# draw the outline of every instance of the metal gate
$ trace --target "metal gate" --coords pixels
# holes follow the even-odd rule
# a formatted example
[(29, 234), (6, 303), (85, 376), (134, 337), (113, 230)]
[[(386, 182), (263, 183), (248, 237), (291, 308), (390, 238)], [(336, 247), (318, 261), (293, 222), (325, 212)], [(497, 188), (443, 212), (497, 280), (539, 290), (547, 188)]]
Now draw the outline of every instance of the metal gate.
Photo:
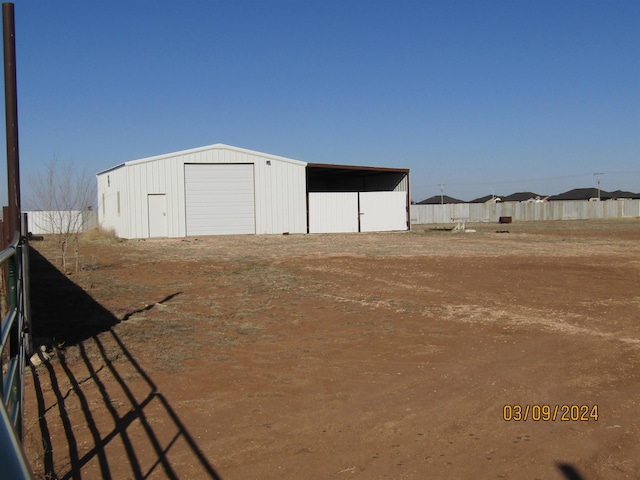
[(401, 231), (408, 230), (407, 192), (383, 191), (377, 192), (311, 192), (308, 199), (309, 211), (309, 233), (338, 233), (361, 232)]

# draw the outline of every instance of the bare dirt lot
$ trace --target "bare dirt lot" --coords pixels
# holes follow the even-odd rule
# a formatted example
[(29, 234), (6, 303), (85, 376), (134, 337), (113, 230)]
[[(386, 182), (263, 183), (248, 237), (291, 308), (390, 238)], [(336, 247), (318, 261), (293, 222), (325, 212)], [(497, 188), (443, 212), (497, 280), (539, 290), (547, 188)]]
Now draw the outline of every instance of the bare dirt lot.
[(640, 218), (631, 220), (471, 225), (477, 233), (452, 233), (419, 226), (411, 232), (385, 234), (241, 236), (135, 241), (98, 237), (84, 239), (80, 250), (82, 271), (63, 275), (45, 260), (56, 261), (53, 240), (32, 244), (34, 330), (52, 358), (27, 372), (25, 448), (38, 478), (407, 479), (638, 479), (640, 455)]

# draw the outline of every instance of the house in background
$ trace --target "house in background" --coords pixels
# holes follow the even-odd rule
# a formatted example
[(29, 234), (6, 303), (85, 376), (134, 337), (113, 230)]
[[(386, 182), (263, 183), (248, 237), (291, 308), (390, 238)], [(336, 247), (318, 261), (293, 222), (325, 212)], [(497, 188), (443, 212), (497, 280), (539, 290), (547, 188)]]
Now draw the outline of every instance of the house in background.
[(531, 192), (518, 192), (501, 198), (502, 202), (530, 202), (543, 201), (548, 197)]
[(497, 203), (502, 201), (502, 197), (498, 195), (485, 195), (487, 196), (480, 197), (473, 200), (468, 203)]
[(617, 190), (616, 191), (610, 192), (609, 193), (612, 199), (640, 199), (640, 193), (635, 193), (627, 191)]
[(601, 200), (607, 200), (612, 198), (611, 194), (603, 190), (599, 190), (596, 188), (576, 188), (568, 191), (557, 195), (553, 195), (549, 197), (549, 201), (572, 200), (597, 200), (598, 198)]
[(467, 203), (462, 200), (457, 199), (446, 195), (435, 195), (417, 203), (422, 205), (443, 204), (454, 204)]

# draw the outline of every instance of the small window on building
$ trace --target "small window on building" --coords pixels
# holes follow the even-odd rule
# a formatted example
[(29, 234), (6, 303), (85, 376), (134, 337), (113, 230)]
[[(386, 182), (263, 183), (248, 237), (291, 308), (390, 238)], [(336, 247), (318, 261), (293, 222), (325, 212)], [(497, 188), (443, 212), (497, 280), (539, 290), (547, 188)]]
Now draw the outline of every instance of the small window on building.
[(120, 203), (120, 193), (118, 190), (117, 195), (117, 213), (119, 217), (121, 212)]
[(102, 197), (102, 209), (103, 217), (105, 214), (105, 195), (103, 192)]

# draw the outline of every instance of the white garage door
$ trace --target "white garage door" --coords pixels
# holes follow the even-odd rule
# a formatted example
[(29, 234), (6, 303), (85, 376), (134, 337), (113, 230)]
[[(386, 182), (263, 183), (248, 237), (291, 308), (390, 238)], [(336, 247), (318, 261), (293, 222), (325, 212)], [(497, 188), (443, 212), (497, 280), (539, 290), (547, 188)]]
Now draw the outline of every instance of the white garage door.
[(201, 235), (242, 234), (255, 234), (254, 173), (252, 164), (185, 164), (186, 231), (188, 236)]

